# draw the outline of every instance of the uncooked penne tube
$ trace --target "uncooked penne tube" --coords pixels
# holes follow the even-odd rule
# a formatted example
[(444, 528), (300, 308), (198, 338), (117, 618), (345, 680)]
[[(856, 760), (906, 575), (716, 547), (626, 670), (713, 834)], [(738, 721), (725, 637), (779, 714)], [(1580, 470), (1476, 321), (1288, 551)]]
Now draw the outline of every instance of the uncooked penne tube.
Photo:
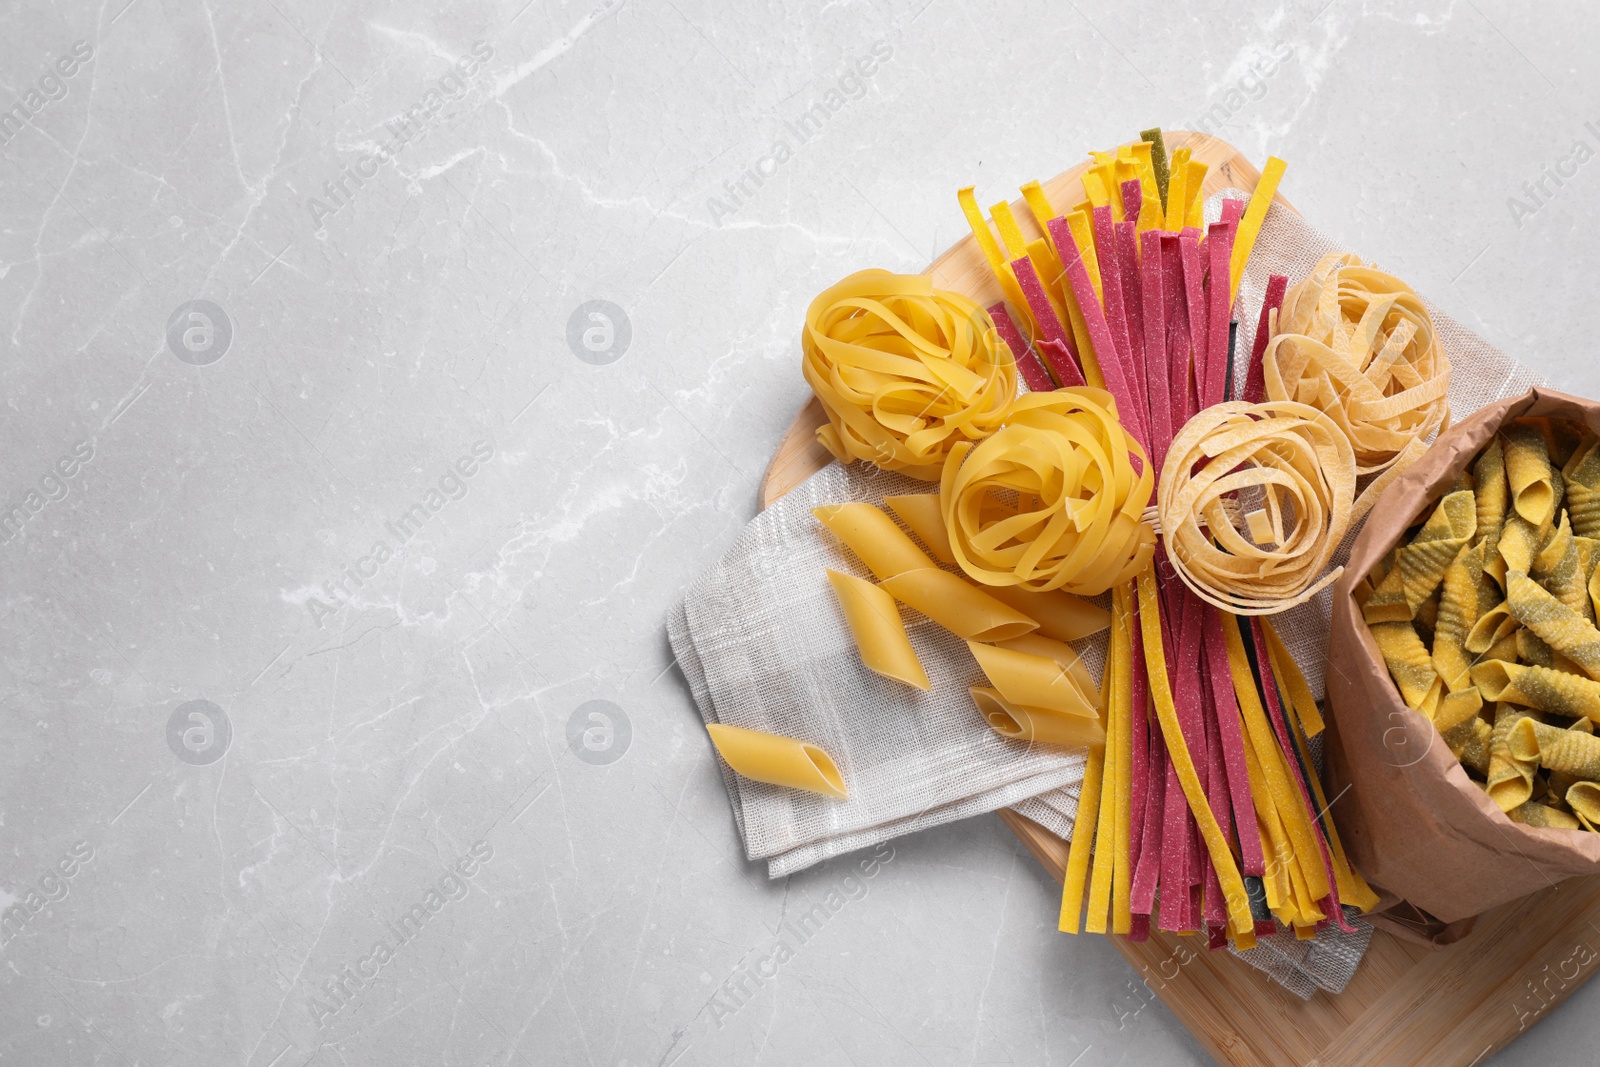
[(1040, 635), (1060, 641), (1075, 641), (1105, 630), (1111, 623), (1111, 613), (1079, 596), (1060, 590), (1037, 592), (1014, 586), (985, 587), (988, 593), (1017, 611), (1038, 622)]
[(831, 758), (818, 746), (779, 735), (722, 724), (707, 724), (707, 729), (719, 754), (736, 773), (755, 781), (841, 799), (848, 798), (848, 792), (838, 769)]
[(955, 559), (940, 508), (938, 495), (930, 493), (889, 496), (885, 497), (884, 503), (913, 531), (938, 561), (948, 564), (955, 564)]
[(1065, 668), (1052, 659), (969, 641), (969, 648), (994, 687), (1010, 702), (1021, 706), (1098, 719), (1097, 701), (1082, 693)]
[(994, 642), (999, 647), (1031, 655), (1053, 659), (1063, 667), (1085, 695), (1098, 694), (1100, 688), (1083, 659), (1070, 644), (1031, 632), (1010, 640)]
[(904, 572), (883, 580), (879, 586), (895, 599), (916, 609), (959, 637), (970, 640), (987, 642), (1008, 640), (1035, 631), (1038, 623), (956, 575), (936, 568), (923, 568)]
[(837, 537), (881, 580), (905, 571), (923, 568), (936, 568), (936, 564), (879, 508), (862, 502), (815, 507), (811, 513)]
[(1044, 709), (1026, 707), (1007, 700), (995, 689), (986, 687), (971, 687), (969, 691), (978, 709), (995, 732), (1009, 739), (1072, 746), (1105, 745), (1106, 732), (1097, 719), (1076, 715), (1061, 714)]
[(881, 588), (861, 578), (829, 569), (827, 573), (850, 628), (863, 663), (870, 669), (885, 677), (925, 691), (931, 690), (931, 684), (911, 645), (893, 597)]

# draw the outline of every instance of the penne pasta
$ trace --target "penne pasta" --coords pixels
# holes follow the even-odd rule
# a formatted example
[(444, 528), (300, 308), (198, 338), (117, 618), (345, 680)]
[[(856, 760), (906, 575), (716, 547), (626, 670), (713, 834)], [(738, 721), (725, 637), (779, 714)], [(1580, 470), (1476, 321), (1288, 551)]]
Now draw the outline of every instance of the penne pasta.
[(888, 592), (863, 579), (830, 569), (827, 574), (845, 616), (863, 663), (870, 669), (882, 676), (925, 691), (931, 690), (931, 684), (911, 645), (895, 602)]
[(839, 799), (848, 799), (848, 793), (841, 774), (831, 758), (818, 746), (787, 737), (723, 724), (707, 724), (707, 729), (720, 756), (739, 775), (762, 783), (805, 791)]

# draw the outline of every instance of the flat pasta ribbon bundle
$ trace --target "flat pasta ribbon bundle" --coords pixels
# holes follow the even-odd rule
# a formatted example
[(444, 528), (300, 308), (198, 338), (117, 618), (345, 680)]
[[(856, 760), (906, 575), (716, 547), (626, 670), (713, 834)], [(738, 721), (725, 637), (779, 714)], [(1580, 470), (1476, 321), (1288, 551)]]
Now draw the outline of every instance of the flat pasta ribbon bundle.
[[(1356, 466), (1349, 439), (1326, 414), (1302, 403), (1269, 400), (1260, 404), (1231, 402), (1208, 407), (1186, 423), (1168, 450), (1158, 487), (1159, 517), (1169, 558), (1182, 579), (1201, 599), (1232, 613), (1250, 615), (1275, 613), (1302, 603), (1337, 579), (1342, 568), (1323, 574), (1340, 541), (1371, 499), (1365, 495), (1360, 506), (1355, 498)], [(1240, 498), (1259, 497), (1267, 529), (1265, 544), (1241, 532), (1235, 520)], [(1246, 531), (1263, 525), (1243, 516)]]
[(818, 430), (818, 440), (843, 464), (859, 459), (924, 480), (938, 480), (946, 455), (955, 444), (985, 438), (996, 430), (1018, 387), (1014, 357), (1000, 340), (988, 313), (959, 293), (934, 289), (930, 277), (872, 269), (856, 272), (822, 293), (809, 306), (802, 338), (804, 376), (823, 406), (830, 422)]
[(960, 442), (950, 451), (941, 480), (940, 501), (951, 550), (959, 566), (973, 580), (990, 587), (1014, 586), (1034, 592), (1060, 590), (1091, 597), (1133, 578), (1153, 555), (1154, 531), (1141, 520), (1151, 494), (1153, 472), (1142, 448), (1120, 425), (1111, 394), (1097, 388), (1080, 387), (1020, 396), (1008, 417), (1006, 426), (976, 446)]
[(1354, 449), (1357, 476), (1380, 474), (1379, 490), (1423, 454), (1427, 438), (1448, 428), (1450, 362), (1422, 299), (1402, 281), (1363, 263), (1355, 255), (1334, 253), (1324, 257), (1311, 274), (1287, 293), (1262, 360), (1267, 398), (1301, 402), (1325, 411), (1346, 434)]

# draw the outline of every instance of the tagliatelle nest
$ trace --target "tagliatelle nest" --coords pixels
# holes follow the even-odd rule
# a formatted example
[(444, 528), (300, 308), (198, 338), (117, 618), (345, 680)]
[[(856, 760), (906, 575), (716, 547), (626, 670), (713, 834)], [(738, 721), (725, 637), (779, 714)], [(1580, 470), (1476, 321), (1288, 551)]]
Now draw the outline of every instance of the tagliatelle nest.
[(937, 480), (952, 446), (985, 438), (997, 429), (1018, 387), (1013, 355), (1002, 345), (987, 312), (961, 294), (935, 289), (927, 275), (899, 275), (875, 269), (857, 272), (820, 294), (809, 307), (802, 338), (804, 375), (825, 409), (829, 422), (818, 430), (818, 440), (843, 464), (859, 459), (924, 480)]
[[(1338, 578), (1340, 570), (1323, 573), (1340, 541), (1357, 517), (1355, 458), (1349, 440), (1329, 416), (1307, 405), (1282, 400), (1257, 404), (1229, 402), (1203, 410), (1183, 427), (1169, 449), (1159, 480), (1158, 511), (1168, 557), (1184, 582), (1203, 600), (1236, 614), (1272, 614), (1304, 602)], [(1244, 531), (1236, 526), (1235, 515), (1243, 519)]]
[(1324, 257), (1310, 275), (1288, 292), (1262, 359), (1267, 398), (1305, 403), (1326, 413), (1347, 436), (1354, 450), (1357, 477), (1380, 474), (1378, 491), (1422, 455), (1430, 437), (1448, 428), (1450, 363), (1422, 299), (1403, 281), (1363, 263), (1355, 255), (1334, 253)]
[(955, 561), (971, 579), (988, 586), (1018, 586), (1032, 591), (1061, 590), (1090, 597), (1129, 580), (1146, 566), (1154, 550), (1155, 532), (1140, 519), (1150, 498), (1154, 474), (1139, 444), (1119, 423), (1111, 394), (1099, 389), (1079, 387), (1020, 396), (1008, 414), (1006, 425), (978, 445), (959, 444), (951, 450), (941, 480), (940, 505)]

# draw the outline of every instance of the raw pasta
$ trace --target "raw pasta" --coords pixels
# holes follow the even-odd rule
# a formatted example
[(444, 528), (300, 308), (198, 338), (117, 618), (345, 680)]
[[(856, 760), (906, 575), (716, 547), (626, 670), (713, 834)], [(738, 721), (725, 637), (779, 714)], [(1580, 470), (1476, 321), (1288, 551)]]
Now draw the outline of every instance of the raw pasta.
[(1004, 698), (997, 689), (972, 686), (969, 690), (978, 709), (995, 732), (1008, 739), (1071, 746), (1103, 745), (1106, 741), (1105, 730), (1096, 718), (1056, 713), (1017, 704)]
[(706, 727), (720, 756), (737, 774), (758, 782), (815, 793), (845, 800), (849, 795), (842, 776), (831, 757), (818, 746), (794, 739), (764, 732), (723, 724), (713, 723)]
[(810, 304), (802, 336), (803, 374), (827, 412), (829, 423), (818, 430), (818, 440), (843, 464), (859, 459), (926, 480), (938, 480), (946, 456), (957, 443), (982, 439), (997, 429), (1018, 388), (1015, 362), (983, 308), (958, 293), (935, 289), (927, 275), (899, 275), (876, 269), (856, 272), (822, 293)]
[[(1173, 441), (1164, 464), (1158, 490), (1158, 510), (1169, 559), (1185, 583), (1201, 598), (1232, 613), (1251, 615), (1278, 612), (1303, 602), (1337, 579), (1343, 569), (1322, 573), (1358, 511), (1355, 500), (1355, 465), (1349, 439), (1323, 412), (1296, 402), (1270, 401), (1260, 404), (1226, 403), (1207, 408), (1187, 423)], [(1254, 542), (1237, 528), (1235, 495), (1258, 494), (1275, 531), (1284, 531), (1283, 540), (1261, 545)]]
[(883, 580), (880, 587), (895, 599), (921, 612), (948, 630), (965, 639), (984, 642), (1003, 641), (1030, 633), (1038, 628), (1038, 623), (955, 575), (942, 570), (926, 568), (904, 572)]
[(937, 565), (880, 509), (866, 503), (848, 503), (839, 505), (825, 505), (813, 509), (812, 514), (837, 537), (881, 580), (909, 570), (933, 568)]
[(944, 525), (937, 494), (916, 494), (885, 497), (885, 503), (912, 531), (940, 563), (955, 564), (955, 559)]
[(851, 631), (863, 662), (868, 668), (885, 677), (925, 691), (931, 690), (931, 684), (911, 645), (893, 597), (882, 588), (855, 576), (829, 569), (827, 573)]
[(1055, 659), (969, 641), (969, 648), (996, 690), (1014, 704), (1043, 711), (1098, 720), (1097, 702), (1081, 691), (1068, 670)]
[(1018, 400), (1003, 429), (978, 445), (956, 444), (944, 468), (939, 498), (953, 553), (964, 573), (985, 586), (1016, 586), (1032, 591), (1062, 590), (1092, 596), (1131, 579), (1152, 557), (1155, 532), (1140, 520), (1150, 497), (1153, 474), (1143, 451), (1118, 422), (1114, 401), (1104, 390), (1081, 387), (1025, 395)]
[(1288, 292), (1262, 359), (1267, 398), (1302, 402), (1326, 412), (1345, 433), (1354, 448), (1357, 476), (1380, 475), (1368, 490), (1375, 495), (1422, 454), (1429, 439), (1449, 426), (1450, 362), (1421, 298), (1400, 280), (1363, 263), (1354, 255), (1334, 253), (1324, 258), (1308, 277)]

